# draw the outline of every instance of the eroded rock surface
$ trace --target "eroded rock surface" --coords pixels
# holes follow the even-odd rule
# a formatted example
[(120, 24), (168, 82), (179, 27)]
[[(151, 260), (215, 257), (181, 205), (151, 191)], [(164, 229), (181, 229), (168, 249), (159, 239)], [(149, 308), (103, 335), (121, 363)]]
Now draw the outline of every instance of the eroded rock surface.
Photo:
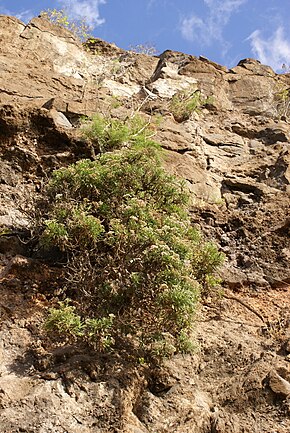
[[(277, 75), (269, 68), (252, 59), (245, 59), (230, 70), (206, 59), (167, 50), (157, 58), (125, 51), (103, 41), (95, 40), (84, 47), (67, 31), (37, 17), (27, 25), (12, 17), (0, 16), (0, 229), (0, 334), (0, 432), (74, 433), (78, 432), (179, 433), (253, 433), (289, 433), (289, 322), (290, 244), (289, 237), (290, 127), (288, 113), (279, 94), (290, 86), (290, 75)], [(192, 194), (192, 222), (200, 227), (207, 237), (216, 241), (227, 258), (222, 272), (225, 288), (239, 292), (224, 298), (218, 305), (210, 301), (200, 310), (197, 337), (199, 349), (194, 356), (175, 357), (158, 371), (147, 371), (145, 366), (139, 369), (113, 356), (93, 357), (74, 347), (57, 348), (43, 340), (41, 326), (46, 307), (57, 293), (61, 271), (39, 262), (31, 239), (30, 207), (52, 170), (82, 158), (93, 158), (95, 150), (79, 134), (80, 118), (97, 112), (123, 118), (137, 110), (150, 121), (157, 115), (159, 124), (152, 123), (152, 134), (164, 149), (164, 163), (168, 170), (184, 178)], [(175, 122), (169, 101), (178, 91), (198, 90), (211, 101), (182, 123)]]

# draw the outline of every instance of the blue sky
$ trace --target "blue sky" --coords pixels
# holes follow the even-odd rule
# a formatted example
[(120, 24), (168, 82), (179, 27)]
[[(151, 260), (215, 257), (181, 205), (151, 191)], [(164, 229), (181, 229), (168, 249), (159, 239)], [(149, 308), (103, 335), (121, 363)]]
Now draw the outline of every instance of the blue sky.
[(134, 45), (147, 43), (155, 46), (159, 52), (169, 49), (181, 51), (198, 56), (202, 55), (221, 64), (231, 67), (237, 64), (240, 59), (247, 57), (254, 57), (277, 70), (281, 69), (282, 64), (290, 65), (290, 33), (289, 29), (290, 15), (290, 0), (108, 0), (40, 0), (36, 1), (28, 0), (0, 0), (0, 13), (14, 15), (26, 22), (32, 17), (38, 15), (40, 11), (48, 8), (67, 9), (72, 19), (86, 18), (89, 23), (94, 27), (93, 34), (126, 49)]

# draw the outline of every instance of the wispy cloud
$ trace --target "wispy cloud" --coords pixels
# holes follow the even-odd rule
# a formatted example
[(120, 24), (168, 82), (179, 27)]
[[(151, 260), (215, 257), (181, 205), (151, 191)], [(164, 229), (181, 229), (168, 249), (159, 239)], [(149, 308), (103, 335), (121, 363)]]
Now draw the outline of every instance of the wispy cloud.
[(65, 9), (71, 18), (77, 20), (81, 20), (85, 19), (86, 23), (93, 28), (97, 27), (105, 22), (104, 18), (101, 17), (99, 9), (100, 5), (106, 4), (106, 0), (58, 0), (62, 8)]
[(253, 55), (257, 58), (264, 64), (270, 65), (273, 69), (277, 70), (281, 70), (283, 64), (290, 65), (290, 39), (287, 39), (285, 35), (284, 28), (280, 25), (273, 34), (268, 39), (264, 39), (261, 34), (262, 31), (256, 30), (246, 39), (250, 40)]
[(150, 8), (155, 5), (160, 6), (160, 4), (165, 5), (168, 3), (168, 0), (147, 0), (147, 7)]
[(181, 25), (181, 31), (182, 35), (186, 40), (191, 41), (198, 40), (202, 40), (203, 43), (209, 43), (209, 39), (207, 39), (206, 34), (206, 23), (203, 19), (196, 15), (192, 14), (191, 17), (183, 19)]
[(16, 15), (17, 18), (26, 23), (30, 21), (35, 15), (35, 14), (32, 10), (28, 9), (21, 12)]
[(34, 16), (35, 15), (32, 10), (24, 10), (16, 14), (10, 10), (0, 4), (0, 14), (12, 16), (16, 16), (17, 18), (26, 23), (27, 22), (31, 20)]
[(223, 34), (223, 30), (229, 21), (232, 15), (238, 11), (241, 6), (249, 0), (203, 0), (205, 5), (209, 9), (203, 18), (193, 12), (190, 17), (184, 18), (181, 23), (181, 33), (184, 38), (189, 41), (198, 41), (203, 45), (210, 46), (213, 42), (218, 41), (222, 44), (225, 52), (229, 46), (228, 42), (224, 40)]

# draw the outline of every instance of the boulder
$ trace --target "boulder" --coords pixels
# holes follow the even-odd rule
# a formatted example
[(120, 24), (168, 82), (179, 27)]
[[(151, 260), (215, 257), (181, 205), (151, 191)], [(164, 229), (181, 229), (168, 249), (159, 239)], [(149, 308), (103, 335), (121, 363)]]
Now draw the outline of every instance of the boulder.
[(269, 385), (272, 391), (276, 394), (284, 398), (288, 397), (290, 394), (290, 383), (286, 380), (281, 377), (275, 370), (272, 370), (269, 374), (268, 378), (269, 380)]

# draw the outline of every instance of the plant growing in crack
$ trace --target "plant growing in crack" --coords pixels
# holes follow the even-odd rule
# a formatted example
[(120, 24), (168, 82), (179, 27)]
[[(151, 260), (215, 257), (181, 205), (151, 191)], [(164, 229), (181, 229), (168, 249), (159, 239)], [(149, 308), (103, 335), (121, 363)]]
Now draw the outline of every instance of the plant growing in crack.
[(188, 89), (179, 91), (173, 96), (169, 104), (169, 110), (172, 114), (174, 118), (177, 122), (182, 122), (186, 120), (191, 119), (190, 118), (194, 112), (198, 112), (201, 108), (207, 105), (212, 103), (212, 97), (205, 98), (202, 96), (201, 91), (195, 88), (190, 88)]

